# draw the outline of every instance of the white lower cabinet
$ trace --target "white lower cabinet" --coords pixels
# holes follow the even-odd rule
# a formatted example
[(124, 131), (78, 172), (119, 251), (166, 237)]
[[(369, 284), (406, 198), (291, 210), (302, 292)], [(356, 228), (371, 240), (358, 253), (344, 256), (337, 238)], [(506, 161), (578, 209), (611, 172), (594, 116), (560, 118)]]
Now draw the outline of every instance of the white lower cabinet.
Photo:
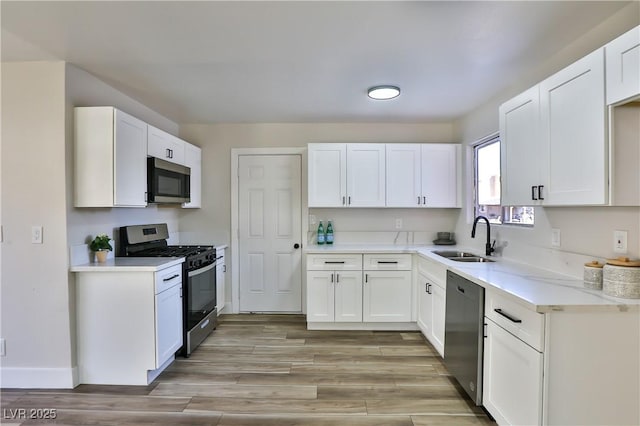
[(225, 261), (225, 247), (218, 248), (217, 246), (216, 251), (216, 302), (217, 314), (220, 315), (225, 307), (226, 291), (226, 271), (227, 269)]
[(445, 324), (446, 290), (446, 267), (440, 264), (422, 258), (418, 258), (418, 266), (417, 281), (416, 285), (418, 293), (418, 313), (417, 320), (418, 326), (427, 340), (431, 343), (441, 356), (444, 356)]
[(183, 343), (182, 316), (183, 309), (182, 288), (181, 284), (172, 287), (156, 295), (156, 365), (160, 366), (168, 359), (172, 357), (181, 347)]
[(307, 317), (308, 322), (362, 322), (362, 271), (309, 271), (307, 277), (307, 290), (308, 294)]
[[(413, 321), (413, 291), (411, 265), (411, 255), (377, 254), (309, 254), (307, 258), (307, 323), (329, 322), (338, 323), (407, 323)], [(363, 261), (366, 267), (363, 272)]]
[(484, 350), (483, 405), (491, 414), (499, 425), (541, 425), (542, 413), (543, 354), (537, 351), (487, 318), (486, 319)]
[(407, 322), (411, 321), (412, 294), (411, 271), (365, 271), (363, 294), (363, 322)]
[(80, 384), (148, 385), (174, 358), (174, 354), (183, 345), (182, 320), (182, 265), (178, 264), (156, 271), (134, 271), (126, 267), (114, 267), (111, 271), (79, 272), (76, 278), (76, 308), (78, 377)]

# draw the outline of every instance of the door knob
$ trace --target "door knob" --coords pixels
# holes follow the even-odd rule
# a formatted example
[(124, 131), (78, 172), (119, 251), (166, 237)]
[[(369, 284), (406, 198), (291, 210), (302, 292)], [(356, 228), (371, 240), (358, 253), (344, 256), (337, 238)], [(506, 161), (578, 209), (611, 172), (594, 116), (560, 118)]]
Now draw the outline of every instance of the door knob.
[(297, 249), (301, 246), (297, 243), (295, 243), (293, 247), (295, 248), (293, 249)]

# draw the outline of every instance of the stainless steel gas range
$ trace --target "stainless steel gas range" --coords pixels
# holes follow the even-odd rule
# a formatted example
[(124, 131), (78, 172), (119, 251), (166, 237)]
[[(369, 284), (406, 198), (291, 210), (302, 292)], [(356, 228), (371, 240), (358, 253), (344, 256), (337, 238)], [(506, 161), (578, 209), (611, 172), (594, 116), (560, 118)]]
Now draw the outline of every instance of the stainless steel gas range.
[(216, 252), (214, 246), (189, 245), (168, 245), (169, 234), (167, 224), (151, 224), (121, 227), (117, 256), (122, 257), (186, 257), (183, 266), (183, 346), (180, 353), (188, 358), (193, 351), (217, 326), (216, 293)]

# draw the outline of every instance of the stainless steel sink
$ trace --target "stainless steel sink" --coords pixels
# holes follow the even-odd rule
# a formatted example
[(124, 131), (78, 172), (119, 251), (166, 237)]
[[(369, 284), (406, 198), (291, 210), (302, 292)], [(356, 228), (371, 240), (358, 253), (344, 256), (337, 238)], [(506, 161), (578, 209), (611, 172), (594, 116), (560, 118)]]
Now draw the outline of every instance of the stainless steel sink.
[(481, 257), (475, 254), (467, 252), (455, 251), (433, 251), (434, 254), (441, 256), (453, 261), (461, 262), (476, 263), (493, 262), (495, 261), (485, 258)]

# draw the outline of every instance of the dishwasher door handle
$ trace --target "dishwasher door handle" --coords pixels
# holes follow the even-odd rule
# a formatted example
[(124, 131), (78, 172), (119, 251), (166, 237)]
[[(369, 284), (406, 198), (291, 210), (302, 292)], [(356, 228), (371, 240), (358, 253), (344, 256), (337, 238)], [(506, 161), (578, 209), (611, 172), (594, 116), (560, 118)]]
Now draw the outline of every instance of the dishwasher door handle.
[(465, 293), (465, 289), (459, 286), (457, 286), (457, 289), (459, 292), (464, 294)]
[(500, 315), (506, 318), (512, 322), (517, 323), (522, 323), (522, 320), (521, 320), (503, 312), (502, 309), (498, 308), (497, 308), (493, 310)]

